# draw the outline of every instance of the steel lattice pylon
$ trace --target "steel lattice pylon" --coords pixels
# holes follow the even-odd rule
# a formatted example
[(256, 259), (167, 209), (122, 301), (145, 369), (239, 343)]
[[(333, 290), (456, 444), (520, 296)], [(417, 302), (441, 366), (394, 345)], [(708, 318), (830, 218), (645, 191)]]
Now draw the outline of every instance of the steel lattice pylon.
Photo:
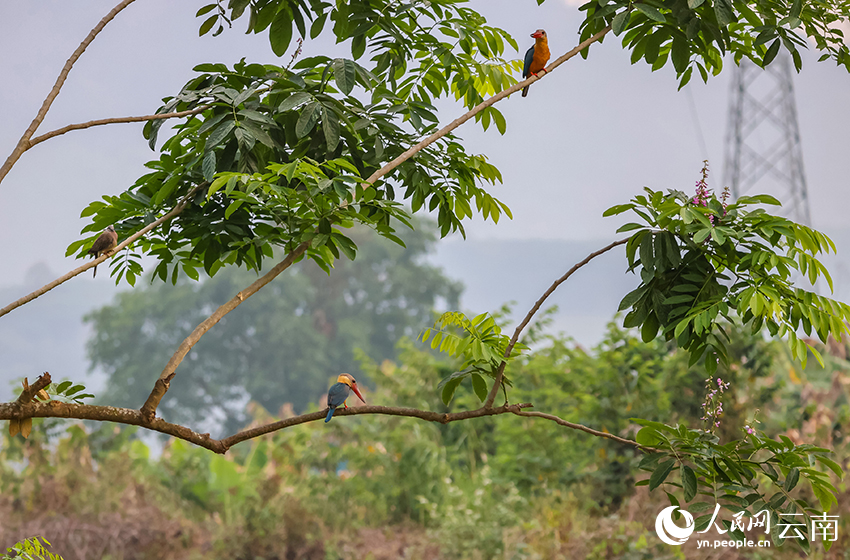
[(782, 214), (798, 222), (811, 225), (811, 221), (792, 78), (790, 56), (781, 55), (764, 70), (746, 59), (734, 70), (730, 98), (725, 161), (725, 184), (729, 185), (735, 198), (745, 194), (771, 194), (783, 202)]

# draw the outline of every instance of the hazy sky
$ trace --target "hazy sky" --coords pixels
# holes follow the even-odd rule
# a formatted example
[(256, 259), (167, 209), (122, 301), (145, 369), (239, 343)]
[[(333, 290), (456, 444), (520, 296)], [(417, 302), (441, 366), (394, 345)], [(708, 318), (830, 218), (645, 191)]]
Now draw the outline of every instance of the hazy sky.
[[(528, 98), (514, 96), (498, 105), (509, 121), (507, 136), (482, 131), (472, 122), (458, 130), (473, 151), (486, 153), (504, 174), (505, 183), (494, 192), (512, 208), (515, 219), (495, 225), (476, 222), (467, 226), (471, 238), (612, 239), (621, 220), (600, 217), (605, 208), (625, 201), (643, 187), (693, 189), (703, 158), (711, 159), (711, 185), (721, 188), (729, 72), (704, 85), (697, 79), (679, 93), (673, 70), (668, 68), (653, 73), (643, 61), (633, 66), (618, 40), (611, 35), (602, 45), (592, 47), (589, 59), (575, 58), (532, 87)], [(198, 36), (194, 13), (203, 2), (136, 1), (107, 26), (76, 64), (38, 134), (70, 123), (105, 117), (152, 114), (163, 96), (175, 94), (192, 75), (191, 68), (201, 62), (234, 62), (243, 57), (256, 62), (280, 62), (270, 50), (266, 36), (245, 35), (243, 20), (217, 38)], [(31, 265), (42, 260), (58, 273), (79, 264), (63, 257), (66, 248), (87, 222), (78, 216), (87, 203), (105, 194), (120, 193), (145, 171), (141, 164), (154, 157), (141, 135), (142, 124), (120, 124), (73, 132), (48, 141), (26, 153), (0, 186), (0, 286), (18, 284)], [(67, 57), (115, 1), (34, 0), (26, 2), (3, 2), (0, 11), (0, 158), (5, 158), (42, 103)], [(813, 53), (807, 53), (802, 74), (794, 78), (814, 225), (828, 229), (843, 228), (849, 196), (844, 166), (848, 147), (850, 75), (830, 62), (817, 64)], [(531, 44), (530, 31), (546, 28), (554, 57), (575, 46), (581, 15), (575, 7), (562, 0), (549, 0), (539, 8), (533, 0), (483, 0), (472, 3), (494, 23), (517, 37), (523, 51)], [(306, 41), (304, 56), (340, 51), (340, 47)], [(461, 108), (443, 103), (440, 118), (446, 123), (461, 112)], [(707, 150), (701, 150), (697, 121)]]

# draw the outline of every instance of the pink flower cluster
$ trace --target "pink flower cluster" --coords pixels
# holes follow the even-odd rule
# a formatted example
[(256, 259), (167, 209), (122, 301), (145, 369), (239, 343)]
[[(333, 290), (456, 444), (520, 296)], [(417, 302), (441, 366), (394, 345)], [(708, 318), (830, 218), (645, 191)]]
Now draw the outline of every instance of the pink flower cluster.
[(706, 381), (705, 387), (706, 391), (705, 399), (702, 405), (704, 415), (701, 420), (709, 422), (710, 426), (708, 431), (712, 432), (720, 426), (720, 417), (723, 413), (722, 394), (732, 385), (728, 382), (724, 382), (720, 377), (716, 377), (716, 381), (709, 377)]
[[(709, 171), (709, 167), (708, 160), (704, 160), (704, 164), (701, 173), (701, 177), (696, 183), (695, 195), (691, 201), (696, 206), (708, 207), (708, 202), (712, 194), (707, 184), (707, 179)], [(723, 210), (723, 216), (726, 215), (730, 193), (729, 188), (725, 187), (721, 196), (721, 202)], [(715, 216), (711, 213), (708, 217), (712, 225), (715, 225)]]

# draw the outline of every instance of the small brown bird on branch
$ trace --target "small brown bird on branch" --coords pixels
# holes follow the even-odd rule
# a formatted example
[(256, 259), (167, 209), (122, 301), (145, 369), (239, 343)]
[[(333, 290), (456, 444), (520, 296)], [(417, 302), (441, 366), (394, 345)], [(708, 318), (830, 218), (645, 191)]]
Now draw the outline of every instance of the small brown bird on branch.
[[(113, 226), (109, 225), (98, 237), (87, 253), (89, 255), (93, 255), (95, 259), (99, 257), (103, 254), (109, 254), (112, 249), (116, 246), (118, 237)], [(96, 276), (96, 265), (94, 268), (93, 278)]]

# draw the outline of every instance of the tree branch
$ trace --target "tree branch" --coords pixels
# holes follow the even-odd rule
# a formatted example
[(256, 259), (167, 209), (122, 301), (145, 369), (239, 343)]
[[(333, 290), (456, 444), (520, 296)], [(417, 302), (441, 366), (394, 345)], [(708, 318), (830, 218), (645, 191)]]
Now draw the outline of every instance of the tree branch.
[(309, 246), (309, 242), (305, 241), (300, 244), (279, 263), (266, 274), (254, 282), (246, 289), (239, 292), (229, 301), (221, 306), (211, 315), (196, 327), (193, 331), (180, 345), (165, 367), (141, 409), (144, 418), (152, 422), (155, 417), (156, 410), (161, 400), (167, 391), (179, 365), (191, 349), (200, 339), (207, 332), (226, 315), (288, 268), (299, 257), (304, 253)]
[(504, 358), (499, 367), (495, 381), (485, 402), (484, 408), (488, 408), (492, 407), (502, 381), (507, 361), (522, 332), (545, 301), (558, 287), (580, 268), (587, 264), (594, 258), (618, 246), (628, 242), (628, 238), (613, 242), (605, 247), (592, 253), (575, 265), (549, 287), (529, 311), (521, 323), (517, 326), (513, 335), (505, 351)]
[(124, 123), (141, 122), (153, 120), (176, 118), (197, 114), (211, 107), (211, 105), (204, 105), (193, 109), (180, 112), (166, 113), (142, 116), (119, 117), (94, 120), (82, 123), (71, 124), (36, 137), (29, 140), (24, 150), (25, 151), (42, 142), (49, 139), (66, 133), (73, 130), (79, 130), (107, 124)]
[(657, 452), (658, 450), (653, 448), (642, 446), (635, 441), (620, 437), (610, 433), (600, 431), (578, 424), (566, 421), (556, 416), (549, 414), (535, 411), (511, 410), (512, 413), (519, 416), (541, 418), (553, 421), (562, 426), (573, 429), (579, 430), (592, 435), (613, 440), (623, 444), (633, 446), (648, 452)]
[[(333, 417), (367, 414), (374, 414), (410, 417), (445, 424), (456, 421), (502, 414), (510, 412), (517, 413), (523, 409), (533, 407), (529, 402), (515, 405), (506, 405), (502, 407), (487, 409), (481, 408), (473, 410), (450, 413), (445, 413), (408, 408), (379, 406), (373, 405), (359, 406), (336, 410)], [(239, 432), (222, 440), (223, 445), (228, 449), (237, 443), (289, 427), (318, 420), (324, 420), (327, 415), (327, 409), (297, 416)]]
[[(141, 409), (146, 419), (153, 420), (159, 403), (169, 388), (177, 368), (190, 350), (210, 328), (220, 321), (223, 317), (273, 279), (306, 250), (308, 243), (303, 243), (270, 272), (255, 282), (247, 289), (239, 293), (199, 325), (180, 345), (164, 369), (146, 401)], [(489, 98), (448, 125), (412, 147), (371, 175), (364, 183), (370, 184), (384, 176), (433, 142), (441, 138), (467, 121), (486, 108), (537, 80), (543, 76), (533, 76)], [(593, 43), (601, 39), (611, 28), (607, 27), (553, 62), (547, 69), (547, 73), (579, 53)], [(492, 399), (488, 399), (489, 404), (488, 408), (492, 408)]]
[(58, 95), (70, 71), (74, 64), (103, 28), (134, 0), (123, 0), (112, 9), (90, 32), (65, 63), (55, 83), (32, 122), (25, 132), (12, 152), (0, 168), (0, 183), (2, 181), (20, 157), (30, 146), (30, 140), (44, 119), (53, 102)]
[(44, 372), (32, 385), (28, 385), (25, 378), (24, 383), (24, 389), (15, 402), (18, 404), (28, 404), (39, 392), (50, 384), (52, 380), (50, 375), (48, 372)]
[(200, 434), (186, 427), (170, 423), (158, 418), (151, 422), (146, 421), (139, 410), (115, 407), (68, 403), (53, 400), (45, 402), (35, 402), (23, 405), (16, 403), (6, 403), (0, 404), (0, 420), (8, 420), (41, 417), (64, 418), (112, 422), (143, 427), (182, 439), (218, 453), (224, 453), (226, 450), (219, 440), (212, 439), (209, 434)]
[[(111, 422), (142, 427), (184, 440), (223, 455), (235, 444), (297, 425), (326, 419), (327, 410), (316, 411), (245, 430), (220, 440), (212, 438), (208, 433), (198, 433), (184, 426), (167, 422), (159, 417), (149, 422), (139, 410), (115, 407), (68, 403), (53, 400), (46, 402), (34, 402), (23, 404), (17, 402), (0, 404), (0, 420), (18, 420), (28, 418), (67, 418)], [(642, 446), (636, 442), (578, 424), (565, 421), (554, 415), (523, 410), (534, 406), (528, 402), (492, 408), (481, 408), (473, 410), (447, 413), (407, 408), (369, 405), (336, 410), (334, 417), (374, 414), (416, 418), (442, 424), (475, 418), (511, 413), (520, 416), (541, 418), (553, 421), (567, 428), (579, 430), (592, 435), (609, 439), (650, 452), (658, 450)]]
[(175, 208), (128, 238), (113, 249), (110, 254), (105, 254), (71, 271), (33, 292), (0, 309), (0, 317), (33, 300), (74, 277), (99, 264), (132, 243), (143, 235), (182, 212), (191, 199), (206, 183), (202, 183), (191, 190)]
[(560, 57), (550, 64), (542, 75), (535, 75), (504, 90), (482, 102), (438, 131), (407, 150), (375, 172), (364, 183), (371, 185), (377, 180), (386, 175), (420, 151), (449, 133), (488, 107), (542, 78), (566, 61), (578, 54), (593, 43), (601, 39), (611, 30), (610, 26), (605, 28)]

